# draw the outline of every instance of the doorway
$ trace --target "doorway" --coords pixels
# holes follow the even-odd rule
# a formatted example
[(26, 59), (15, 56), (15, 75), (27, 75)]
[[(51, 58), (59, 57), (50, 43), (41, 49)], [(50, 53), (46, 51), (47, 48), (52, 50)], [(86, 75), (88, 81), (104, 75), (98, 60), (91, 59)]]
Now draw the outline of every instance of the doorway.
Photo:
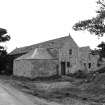
[(66, 67), (65, 62), (61, 62), (61, 75), (65, 75), (66, 73)]

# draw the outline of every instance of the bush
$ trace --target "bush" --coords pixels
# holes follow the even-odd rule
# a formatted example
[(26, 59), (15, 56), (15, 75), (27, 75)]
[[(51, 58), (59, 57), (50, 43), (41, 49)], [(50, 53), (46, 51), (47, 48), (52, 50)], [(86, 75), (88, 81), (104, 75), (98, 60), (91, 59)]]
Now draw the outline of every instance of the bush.
[(78, 78), (87, 78), (87, 74), (83, 71), (81, 70), (79, 70), (73, 74), (73, 77)]

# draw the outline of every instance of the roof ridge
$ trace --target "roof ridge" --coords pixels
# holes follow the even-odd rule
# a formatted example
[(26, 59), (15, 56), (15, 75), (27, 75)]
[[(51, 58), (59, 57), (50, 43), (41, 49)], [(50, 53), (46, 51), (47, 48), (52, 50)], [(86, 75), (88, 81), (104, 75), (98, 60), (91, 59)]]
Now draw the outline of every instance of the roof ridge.
[[(53, 39), (47, 41), (43, 41), (38, 43), (26, 46), (25, 47), (30, 47), (30, 46), (39, 45), (37, 44), (41, 45), (39, 44), (44, 43), (56, 40), (68, 37), (69, 37), (71, 36), (64, 36), (62, 37), (61, 37)], [(20, 47), (20, 48), (24, 48), (24, 47)], [(19, 48), (15, 48), (18, 49), (19, 49)], [(72, 38), (73, 37), (71, 37), (71, 38)]]

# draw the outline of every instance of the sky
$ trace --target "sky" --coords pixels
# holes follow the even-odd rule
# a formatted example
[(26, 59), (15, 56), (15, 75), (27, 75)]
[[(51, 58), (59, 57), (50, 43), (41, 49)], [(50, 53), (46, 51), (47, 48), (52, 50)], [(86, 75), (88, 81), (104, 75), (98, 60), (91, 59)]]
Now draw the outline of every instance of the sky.
[(11, 36), (11, 40), (2, 45), (6, 46), (8, 52), (11, 52), (13, 49), (38, 43), (57, 38), (67, 36), (70, 34), (72, 37), (80, 47), (85, 46), (90, 46), (92, 49), (96, 47), (100, 42), (105, 40), (105, 37), (98, 39), (98, 37), (94, 35), (90, 35), (90, 33), (86, 31), (74, 31), (72, 28), (75, 23), (81, 20), (83, 20), (91, 18), (97, 15), (95, 12), (97, 9), (96, 0), (0, 0), (0, 28), (4, 28), (8, 30), (8, 34)]

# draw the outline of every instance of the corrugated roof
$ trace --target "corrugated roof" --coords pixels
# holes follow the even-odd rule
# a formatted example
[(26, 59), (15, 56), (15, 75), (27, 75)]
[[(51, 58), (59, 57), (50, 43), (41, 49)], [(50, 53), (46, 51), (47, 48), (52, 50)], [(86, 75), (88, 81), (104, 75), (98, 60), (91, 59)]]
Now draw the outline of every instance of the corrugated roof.
[(67, 42), (67, 40), (71, 38), (73, 40), (70, 35), (68, 36), (67, 36), (55, 39), (48, 41), (36, 44), (29, 46), (18, 48), (17, 48), (10, 53), (9, 54), (9, 55), (22, 54), (27, 53), (33, 49), (40, 47), (41, 48), (60, 48), (65, 44), (63, 43)]
[(55, 58), (50, 54), (49, 53), (47, 50), (48, 49), (42, 48), (36, 48), (35, 50), (31, 50), (29, 53), (25, 54), (22, 56), (16, 59), (16, 60), (27, 59), (57, 59)]

